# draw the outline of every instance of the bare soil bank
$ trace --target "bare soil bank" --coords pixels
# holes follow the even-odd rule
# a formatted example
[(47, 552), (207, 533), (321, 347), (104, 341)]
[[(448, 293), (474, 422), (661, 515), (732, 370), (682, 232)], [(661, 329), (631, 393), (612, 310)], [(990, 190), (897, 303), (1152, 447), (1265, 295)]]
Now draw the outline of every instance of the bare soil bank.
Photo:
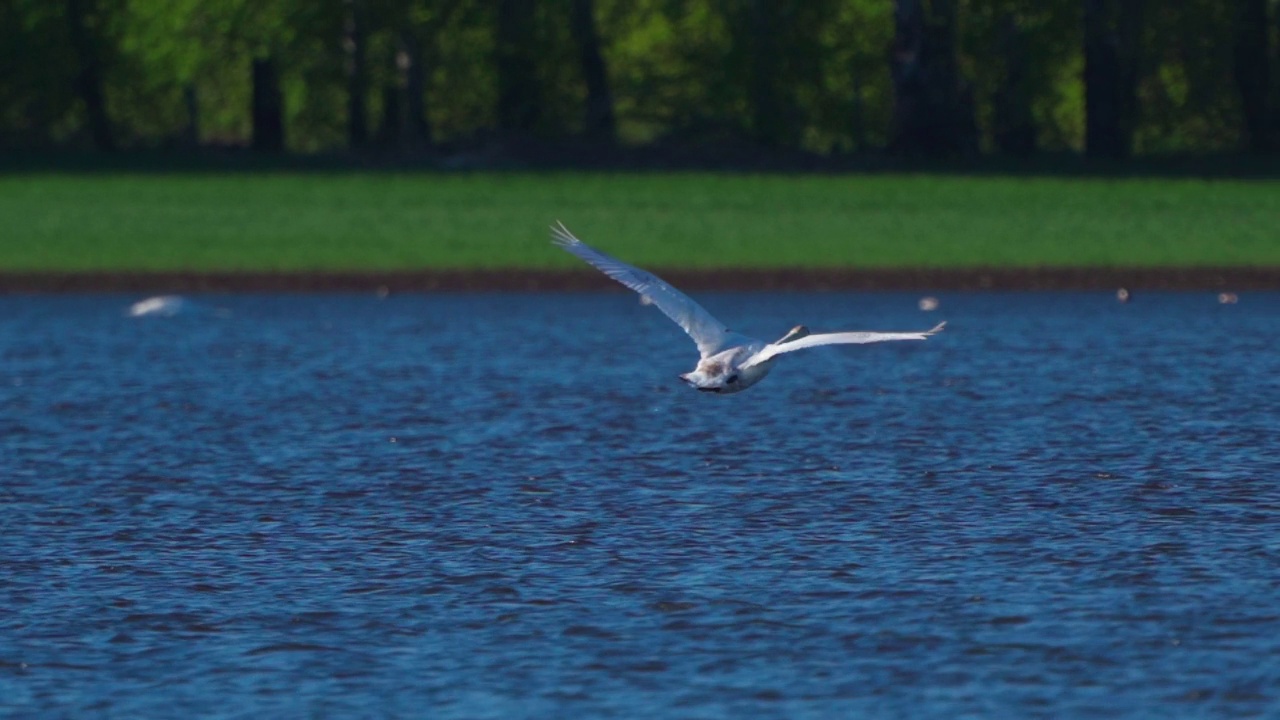
[[(1280, 267), (1224, 268), (1214, 268), (826, 269), (767, 269), (659, 270), (660, 275), (676, 286), (690, 291), (799, 290), (809, 291), (862, 290), (951, 291), (1115, 290), (1122, 287), (1132, 290), (1280, 290)], [(579, 291), (619, 287), (595, 271), (521, 270), (421, 270), (384, 272), (0, 272), (0, 294), (61, 293), (344, 292), (390, 292)]]

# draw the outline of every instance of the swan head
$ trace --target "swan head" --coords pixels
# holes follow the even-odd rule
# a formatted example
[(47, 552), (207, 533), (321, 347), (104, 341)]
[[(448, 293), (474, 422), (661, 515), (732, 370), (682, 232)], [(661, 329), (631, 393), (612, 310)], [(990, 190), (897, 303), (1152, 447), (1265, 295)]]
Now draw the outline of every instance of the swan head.
[(779, 345), (799, 339), (807, 336), (810, 334), (810, 330), (804, 325), (798, 325), (794, 327), (780, 339), (773, 344)]

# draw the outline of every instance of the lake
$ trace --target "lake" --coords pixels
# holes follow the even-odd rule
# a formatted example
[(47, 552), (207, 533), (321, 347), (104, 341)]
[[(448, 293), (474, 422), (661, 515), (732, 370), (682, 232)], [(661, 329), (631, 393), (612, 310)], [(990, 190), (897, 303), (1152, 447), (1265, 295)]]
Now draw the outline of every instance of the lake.
[(24, 717), (787, 717), (1136, 717), (1276, 715), (1280, 693), (1280, 293), (1255, 293), (1223, 306), (1212, 293), (1139, 293), (1126, 305), (1107, 293), (942, 294), (937, 312), (920, 312), (916, 294), (705, 294), (698, 299), (735, 330), (772, 340), (800, 321), (814, 329), (923, 330), (946, 318), (948, 330), (926, 342), (819, 348), (785, 356), (761, 384), (731, 397), (693, 392), (675, 377), (695, 365), (694, 345), (658, 312), (621, 293), (546, 294), (193, 296), (173, 317), (127, 317), (134, 295), (0, 297), (0, 713)]

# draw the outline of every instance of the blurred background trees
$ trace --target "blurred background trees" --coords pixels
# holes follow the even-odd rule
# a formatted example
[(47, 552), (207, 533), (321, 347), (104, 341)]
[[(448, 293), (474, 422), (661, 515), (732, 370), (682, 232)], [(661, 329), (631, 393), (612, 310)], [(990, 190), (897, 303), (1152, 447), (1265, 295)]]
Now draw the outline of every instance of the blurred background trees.
[(0, 0), (0, 148), (112, 148), (249, 147), (264, 153), (340, 151), (415, 153), (573, 141), (590, 148), (720, 146), (833, 154), (872, 150), (923, 157), (1079, 152), (1098, 157), (1273, 151), (1280, 143), (1280, 0), (560, 0)]

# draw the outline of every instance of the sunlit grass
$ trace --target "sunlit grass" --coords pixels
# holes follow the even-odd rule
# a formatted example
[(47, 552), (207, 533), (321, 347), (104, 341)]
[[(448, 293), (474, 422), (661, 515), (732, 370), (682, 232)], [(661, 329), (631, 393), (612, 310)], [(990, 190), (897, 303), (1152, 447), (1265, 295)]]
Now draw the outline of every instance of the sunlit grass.
[(655, 267), (1151, 266), (1280, 265), (1280, 183), (1272, 181), (1118, 180), (912, 175), (816, 176), (685, 174), (293, 174), (20, 174), (0, 177), (0, 270), (253, 270), (578, 267), (577, 261), (548, 244), (547, 224), (560, 219), (583, 239), (634, 262)]

